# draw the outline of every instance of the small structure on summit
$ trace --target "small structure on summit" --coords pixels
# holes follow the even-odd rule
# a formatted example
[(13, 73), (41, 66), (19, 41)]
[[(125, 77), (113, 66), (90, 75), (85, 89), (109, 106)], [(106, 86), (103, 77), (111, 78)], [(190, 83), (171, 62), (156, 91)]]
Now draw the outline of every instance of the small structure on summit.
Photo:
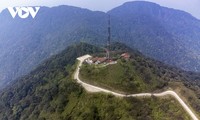
[(105, 57), (92, 57), (94, 58), (90, 58), (85, 61), (89, 64), (99, 64), (103, 63), (107, 61), (107, 58)]
[(106, 64), (104, 65), (112, 64), (116, 64), (117, 62), (118, 61), (114, 61), (110, 59), (108, 59), (105, 57), (92, 57), (94, 58), (90, 58), (86, 59), (86, 63), (91, 64), (89, 65), (93, 64), (97, 64), (95, 65), (102, 64)]
[(129, 53), (125, 53), (121, 54), (121, 57), (125, 59), (125, 60), (129, 60), (131, 56)]

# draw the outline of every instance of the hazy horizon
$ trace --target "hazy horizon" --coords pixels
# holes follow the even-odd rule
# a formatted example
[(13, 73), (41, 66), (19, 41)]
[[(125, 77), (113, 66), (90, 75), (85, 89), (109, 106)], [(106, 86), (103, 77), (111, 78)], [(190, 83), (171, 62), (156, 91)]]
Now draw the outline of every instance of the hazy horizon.
[[(137, 0), (108, 0), (110, 1), (104, 0), (99, 1), (89, 0), (56, 0), (58, 1), (49, 0), (48, 3), (46, 1), (36, 0), (28, 0), (30, 1), (24, 0), (11, 0), (9, 1), (1, 2), (0, 7), (0, 11), (7, 8), (7, 7), (18, 6), (43, 6), (52, 7), (62, 5), (67, 5), (74, 6), (78, 7), (85, 8), (95, 11), (101, 11), (106, 12), (112, 9), (125, 3), (126, 2), (135, 1), (139, 1)], [(160, 5), (165, 7), (172, 8), (184, 11), (189, 13), (195, 17), (199, 19), (200, 19), (200, 12), (197, 11), (200, 11), (199, 4), (200, 6), (200, 1), (198, 0), (175, 0), (177, 1), (171, 0), (139, 0), (142, 1), (146, 1), (156, 3)]]

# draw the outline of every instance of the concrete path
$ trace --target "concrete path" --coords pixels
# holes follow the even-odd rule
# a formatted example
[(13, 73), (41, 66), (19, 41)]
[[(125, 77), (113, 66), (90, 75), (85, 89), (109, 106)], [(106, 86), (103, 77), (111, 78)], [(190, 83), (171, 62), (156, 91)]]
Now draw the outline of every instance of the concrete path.
[(83, 61), (91, 57), (90, 55), (85, 55), (76, 59), (80, 60), (79, 61), (78, 67), (76, 71), (75, 70), (74, 79), (76, 79), (78, 83), (82, 85), (88, 92), (94, 92), (92, 93), (98, 92), (102, 92), (106, 93), (111, 94), (118, 97), (151, 97), (152, 95), (158, 97), (162, 97), (168, 95), (170, 95), (177, 99), (177, 100), (182, 106), (191, 117), (194, 120), (199, 120), (196, 116), (192, 111), (180, 97), (173, 91), (167, 91), (160, 93), (146, 93), (132, 94), (128, 95), (117, 93), (113, 91), (108, 90), (103, 88), (92, 85), (89, 84), (84, 82), (81, 79), (80, 81), (79, 74), (80, 68), (82, 65)]

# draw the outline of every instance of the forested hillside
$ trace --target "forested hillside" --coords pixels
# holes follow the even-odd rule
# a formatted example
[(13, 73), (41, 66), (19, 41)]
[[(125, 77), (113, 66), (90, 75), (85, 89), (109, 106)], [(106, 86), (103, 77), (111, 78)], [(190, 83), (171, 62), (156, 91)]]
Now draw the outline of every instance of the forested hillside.
[[(156, 97), (140, 99), (132, 98), (127, 99), (117, 98), (111, 95), (101, 94), (90, 94), (84, 91), (82, 87), (77, 84), (72, 78), (72, 75), (75, 70), (76, 66), (76, 58), (87, 53), (92, 54), (102, 52), (99, 48), (86, 44), (83, 43), (69, 47), (61, 53), (47, 60), (37, 68), (29, 74), (18, 80), (12, 83), (12, 85), (0, 93), (0, 119), (3, 120), (51, 120), (74, 120), (78, 119), (85, 120), (91, 119), (92, 120), (113, 120), (124, 119), (128, 120), (137, 119), (148, 119), (152, 120), (165, 118), (168, 119), (180, 119), (189, 120), (189, 117), (182, 108), (177, 102), (177, 101), (170, 97), (163, 98), (154, 98)], [(116, 48), (122, 48), (117, 46)], [(127, 48), (124, 45), (123, 48)]]
[(166, 63), (172, 65), (176, 66), (185, 70), (194, 71), (199, 71), (200, 67), (200, 58), (199, 54), (200, 50), (200, 34), (198, 34), (200, 30), (200, 21), (189, 14), (185, 12), (164, 7), (162, 7), (156, 4), (148, 2), (144, 2), (140, 1), (141, 2), (129, 2), (122, 5), (108, 12), (112, 17), (112, 26), (113, 34), (119, 41), (124, 43), (129, 46), (138, 50), (144, 54)]
[[(163, 63), (147, 57), (143, 55), (139, 52), (128, 47), (123, 44), (119, 43), (114, 43), (111, 47), (112, 53), (111, 55), (115, 58), (125, 52), (131, 53), (131, 58), (128, 60), (124, 60), (122, 57), (117, 60), (118, 63), (113, 65), (103, 67), (100, 65), (99, 67), (94, 65), (89, 65), (86, 63), (81, 67), (80, 74), (80, 78), (87, 83), (121, 93), (127, 94), (127, 93), (131, 94), (151, 92), (160, 92), (168, 90), (173, 90), (179, 94), (186, 102), (189, 105), (198, 113), (200, 113), (200, 73), (187, 72), (172, 66), (167, 65)], [(103, 55), (101, 53), (94, 55)]]
[(40, 11), (35, 19), (29, 18), (24, 20), (16, 17), (14, 20), (6, 9), (0, 15), (0, 28), (4, 31), (0, 31), (0, 52), (1, 50), (0, 59), (0, 83), (1, 89), (7, 83), (12, 80), (16, 79), (16, 78), (26, 74), (35, 68), (42, 61), (57, 53), (61, 51), (71, 44), (82, 41), (87, 41), (91, 43), (99, 43), (103, 42), (102, 36), (102, 32), (97, 32), (100, 30), (104, 30), (106, 34), (106, 18), (105, 13), (101, 12), (94, 12), (84, 9), (74, 7), (66, 6), (61, 6), (52, 8), (41, 7)]
[(17, 18), (13, 19), (7, 10), (0, 13), (0, 28), (2, 29), (0, 32), (0, 86), (2, 88), (11, 81), (21, 76), (26, 74), (35, 68), (40, 63), (51, 56), (61, 51), (73, 43), (83, 41), (101, 46), (106, 44), (107, 37), (108, 13), (111, 17), (111, 21), (112, 41), (119, 41), (129, 46), (138, 50), (142, 53), (148, 56), (171, 65), (176, 66), (185, 70), (194, 71), (199, 71), (200, 66), (199, 59), (200, 34), (198, 34), (200, 30), (200, 21), (189, 14), (185, 12), (163, 7), (153, 3), (139, 1), (141, 2), (128, 2), (106, 13), (68, 6), (60, 6), (51, 8), (43, 7), (42, 6), (35, 19), (27, 18), (29, 19), (23, 19)]

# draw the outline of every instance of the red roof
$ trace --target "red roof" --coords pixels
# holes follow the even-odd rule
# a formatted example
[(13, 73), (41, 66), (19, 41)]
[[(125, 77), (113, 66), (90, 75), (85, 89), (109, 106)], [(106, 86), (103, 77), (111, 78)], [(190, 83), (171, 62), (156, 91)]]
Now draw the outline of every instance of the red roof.
[(101, 63), (106, 61), (108, 59), (104, 57), (97, 57), (90, 59), (94, 62), (98, 62), (97, 61), (101, 62)]
[(130, 58), (130, 54), (128, 53), (124, 53), (120, 56), (126, 58)]
[(104, 58), (98, 58), (98, 60), (96, 61), (103, 62), (107, 60), (108, 59)]
[(98, 59), (98, 57), (97, 57), (90, 59), (94, 62), (96, 62)]

